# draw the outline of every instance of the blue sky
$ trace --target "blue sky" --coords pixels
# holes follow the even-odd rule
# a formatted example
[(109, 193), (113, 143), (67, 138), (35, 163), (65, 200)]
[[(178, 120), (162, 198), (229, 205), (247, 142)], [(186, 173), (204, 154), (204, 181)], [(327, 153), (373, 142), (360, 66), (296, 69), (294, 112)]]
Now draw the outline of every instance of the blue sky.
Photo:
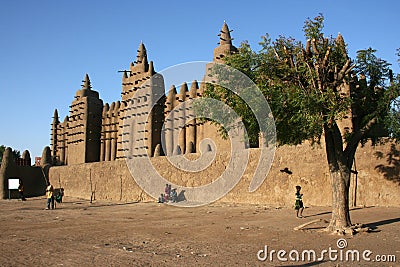
[(33, 157), (40, 156), (44, 147), (50, 144), (50, 130), (54, 108), (58, 109), (61, 121), (67, 115), (76, 90), (80, 89), (85, 73), (89, 74), (94, 90), (98, 91), (104, 102), (120, 101), (121, 85), (121, 75), (118, 70), (127, 69), (136, 56), (136, 51), (141, 41), (146, 45), (149, 60), (153, 60), (157, 72), (174, 65), (192, 61), (210, 61), (218, 41), (218, 35), (224, 20), (228, 23), (236, 46), (247, 39), (255, 50), (262, 34), (269, 33), (273, 39), (281, 35), (289, 36), (304, 41), (302, 29), (304, 21), (321, 13), (325, 16), (325, 34), (336, 36), (340, 31), (348, 45), (350, 55), (354, 58), (356, 51), (370, 47), (378, 50), (377, 55), (393, 64), (394, 73), (400, 73), (395, 50), (400, 47), (399, 17), (400, 2), (396, 0), (386, 1), (300, 0), (284, 1), (110, 1), (99, 1), (1, 0), (0, 11), (0, 143), (21, 151), (28, 149)]

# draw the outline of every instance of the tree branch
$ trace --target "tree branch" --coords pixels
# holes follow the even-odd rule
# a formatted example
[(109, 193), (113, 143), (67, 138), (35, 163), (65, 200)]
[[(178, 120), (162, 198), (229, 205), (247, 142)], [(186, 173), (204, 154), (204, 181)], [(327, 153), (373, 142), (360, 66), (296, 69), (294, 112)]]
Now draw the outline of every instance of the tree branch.
[(312, 70), (310, 65), (308, 61), (307, 60), (305, 61), (308, 68), (310, 72), (310, 75), (314, 89), (317, 89), (317, 84), (316, 86), (315, 80), (312, 74)]
[(319, 52), (317, 48), (316, 41), (316, 40), (317, 39), (313, 38), (311, 43), (312, 45), (313, 52), (318, 58), (319, 56)]
[(354, 64), (350, 66), (349, 66), (351, 62), (350, 59), (348, 59), (339, 72), (338, 74), (337, 72), (337, 68), (335, 65), (335, 79), (333, 83), (333, 87), (336, 88), (343, 80), (346, 75), (350, 73), (350, 72), (356, 65)]
[(322, 62), (322, 66), (326, 67), (328, 62), (329, 56), (331, 51), (331, 47), (329, 45), (328, 48), (325, 54), (324, 58)]
[(274, 46), (273, 51), (274, 49), (274, 53), (277, 59), (281, 62), (283, 61), (281, 59), (275, 48)]
[(315, 68), (317, 78), (315, 79), (317, 79), (318, 89), (321, 92), (323, 92), (322, 87), (322, 82), (320, 76), (320, 71), (318, 62), (314, 64), (314, 70)]
[(349, 142), (348, 142), (344, 151), (345, 154), (351, 153), (352, 150), (356, 149), (359, 143), (371, 129), (372, 126), (376, 123), (377, 119), (378, 118), (374, 117), (362, 128), (354, 133), (352, 137)]
[(312, 57), (311, 46), (311, 41), (312, 40), (308, 39), (306, 45), (306, 50), (305, 50), (307, 58), (308, 57)]
[(349, 66), (351, 62), (350, 58), (349, 60), (348, 58), (345, 64), (344, 64), (342, 68), (339, 72), (337, 78), (338, 81), (341, 81), (347, 73), (348, 74), (355, 66), (355, 64), (354, 64), (351, 66)]

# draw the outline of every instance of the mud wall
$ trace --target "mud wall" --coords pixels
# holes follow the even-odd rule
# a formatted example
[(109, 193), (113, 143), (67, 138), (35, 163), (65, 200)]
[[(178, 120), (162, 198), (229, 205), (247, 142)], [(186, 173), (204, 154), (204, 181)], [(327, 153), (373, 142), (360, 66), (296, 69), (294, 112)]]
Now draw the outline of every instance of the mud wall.
[(31, 197), (40, 196), (45, 194), (46, 182), (41, 167), (27, 166), (15, 166), (15, 165), (10, 168), (7, 168), (7, 172), (0, 176), (1, 181), (2, 180), (4, 187), (3, 193), (1, 198), (19, 198), (18, 190), (12, 190), (8, 191), (8, 179), (12, 178), (14, 179), (18, 178), (23, 182), (24, 188), (24, 197)]
[[(294, 202), (295, 185), (301, 185), (306, 206), (320, 206), (331, 205), (331, 194), (330, 179), (323, 147), (312, 148), (307, 144), (296, 146), (284, 146), (277, 149), (271, 169), (263, 184), (255, 192), (249, 193), (248, 188), (250, 182), (258, 161), (259, 149), (251, 149), (250, 159), (245, 172), (241, 180), (234, 189), (219, 201), (225, 202), (263, 204), (289, 208)], [(49, 171), (50, 182), (56, 187), (61, 187), (65, 189), (65, 195), (87, 199), (98, 199), (114, 201), (154, 201), (134, 182), (124, 160), (117, 161), (90, 163), (66, 166), (51, 167)], [(400, 146), (389, 143), (376, 147), (367, 145), (358, 149), (356, 156), (354, 172), (351, 177), (350, 202), (357, 205), (394, 206), (400, 206)], [(204, 171), (197, 173), (187, 173), (179, 171), (169, 163), (165, 157), (156, 157), (151, 159), (153, 165), (162, 176), (174, 183), (184, 186), (198, 186), (215, 180), (224, 170), (229, 158), (228, 153), (219, 152), (213, 163)], [(189, 158), (197, 158), (197, 154), (190, 154)]]

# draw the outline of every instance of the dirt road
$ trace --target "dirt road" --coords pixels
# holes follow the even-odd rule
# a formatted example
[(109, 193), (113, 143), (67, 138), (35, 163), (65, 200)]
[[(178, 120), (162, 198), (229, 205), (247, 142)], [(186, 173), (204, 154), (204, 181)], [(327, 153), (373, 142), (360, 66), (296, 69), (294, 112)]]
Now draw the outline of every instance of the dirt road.
[[(38, 197), (24, 202), (16, 200), (0, 200), (0, 266), (400, 266), (400, 208), (367, 207), (354, 209), (351, 213), (353, 223), (367, 224), (374, 232), (342, 237), (319, 232), (326, 224), (322, 222), (310, 225), (305, 231), (293, 231), (294, 226), (316, 219), (330, 219), (330, 207), (309, 207), (305, 211), (306, 218), (297, 219), (292, 209), (255, 205), (241, 205), (220, 203), (194, 208), (179, 208), (159, 203), (116, 203), (98, 202), (91, 204), (88, 201), (68, 198), (54, 210), (44, 210), (46, 199)], [(393, 261), (396, 256), (396, 262), (378, 262), (377, 260)], [(359, 252), (359, 262), (356, 258), (355, 249)], [(339, 244), (337, 243), (339, 238), (346, 238)]]

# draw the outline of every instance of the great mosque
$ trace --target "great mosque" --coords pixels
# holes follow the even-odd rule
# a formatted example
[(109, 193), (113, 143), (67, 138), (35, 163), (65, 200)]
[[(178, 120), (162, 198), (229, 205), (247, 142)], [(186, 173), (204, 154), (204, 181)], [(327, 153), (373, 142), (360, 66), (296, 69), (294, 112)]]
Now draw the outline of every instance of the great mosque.
[[(217, 129), (211, 125), (203, 122), (197, 121), (186, 114), (184, 108), (173, 109), (186, 100), (202, 97), (204, 90), (205, 84), (194, 80), (190, 85), (190, 89), (186, 83), (181, 84), (179, 94), (173, 84), (167, 96), (165, 93), (164, 78), (155, 72), (153, 61), (148, 62), (147, 52), (144, 44), (140, 43), (135, 61), (130, 64), (129, 70), (123, 70), (121, 99), (110, 104), (104, 103), (99, 97), (99, 93), (92, 89), (88, 74), (84, 78), (82, 88), (77, 91), (70, 107), (69, 114), (61, 123), (56, 109), (54, 113), (51, 132), (51, 154), (54, 165), (67, 165), (83, 163), (118, 160), (130, 156), (152, 156), (194, 153), (198, 152), (200, 139), (210, 136), (216, 136)], [(221, 30), (219, 46), (214, 49), (214, 62), (223, 62), (223, 57), (238, 50), (233, 44), (228, 25), (224, 22)], [(133, 136), (141, 136), (145, 139), (144, 147), (136, 147), (127, 153), (123, 145), (124, 134), (129, 134)], [(124, 120), (128, 116), (133, 116), (135, 124), (129, 133), (123, 132), (128, 126)], [(179, 139), (174, 141), (172, 137), (174, 131), (179, 131)], [(165, 138), (165, 149), (160, 149), (162, 138)]]

